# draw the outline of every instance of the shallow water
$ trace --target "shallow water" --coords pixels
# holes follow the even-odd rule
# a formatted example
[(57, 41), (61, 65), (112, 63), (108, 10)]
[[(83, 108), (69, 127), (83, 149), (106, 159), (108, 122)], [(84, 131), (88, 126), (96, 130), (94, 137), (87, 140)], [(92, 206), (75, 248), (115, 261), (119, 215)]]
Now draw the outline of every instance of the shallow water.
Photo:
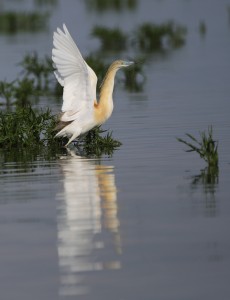
[[(49, 33), (34, 35), (27, 34), (14, 37), (0, 36), (2, 48), (0, 59), (2, 67), (0, 72), (1, 80), (15, 78), (18, 69), (15, 65), (26, 51), (37, 49), (41, 54), (51, 51), (52, 30), (65, 21), (70, 31), (77, 40), (82, 52), (86, 54), (99, 45), (88, 37), (93, 24), (104, 24), (119, 25), (129, 30), (145, 20), (163, 21), (173, 19), (188, 26), (187, 45), (165, 55), (153, 55), (145, 66), (147, 81), (142, 93), (132, 94), (125, 91), (118, 84), (114, 95), (115, 109), (112, 117), (104, 127), (112, 129), (114, 137), (120, 140), (123, 144), (110, 159), (106, 157), (96, 160), (77, 157), (73, 154), (48, 162), (41, 158), (34, 162), (10, 162), (0, 158), (0, 182), (1, 186), (0, 205), (0, 283), (1, 299), (7, 300), (20, 299), (110, 299), (114, 300), (143, 299), (199, 299), (229, 299), (230, 253), (230, 243), (228, 229), (230, 225), (229, 178), (230, 164), (229, 152), (230, 112), (229, 96), (230, 60), (230, 27), (226, 7), (229, 1), (175, 1), (173, 5), (171, 1), (139, 1), (136, 10), (101, 14), (86, 11), (84, 1), (62, 1), (53, 10)], [(185, 147), (176, 141), (176, 137), (184, 137), (185, 131), (197, 135), (212, 124), (214, 129), (214, 136), (219, 142), (220, 161), (218, 174), (211, 178), (204, 170), (205, 164), (197, 155), (184, 152)], [(206, 20), (207, 34), (202, 38), (198, 31), (199, 20)], [(59, 109), (60, 105), (47, 98), (47, 106), (51, 106), (54, 111)]]

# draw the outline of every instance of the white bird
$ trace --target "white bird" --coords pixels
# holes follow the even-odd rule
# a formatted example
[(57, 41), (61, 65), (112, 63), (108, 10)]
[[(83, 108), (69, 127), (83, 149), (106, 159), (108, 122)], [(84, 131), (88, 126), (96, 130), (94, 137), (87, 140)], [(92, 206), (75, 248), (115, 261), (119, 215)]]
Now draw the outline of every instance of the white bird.
[(56, 137), (67, 136), (69, 139), (67, 146), (74, 140), (81, 135), (87, 132), (96, 126), (103, 124), (111, 115), (113, 110), (113, 99), (114, 79), (117, 71), (122, 67), (129, 66), (134, 63), (121, 60), (114, 61), (109, 68), (106, 74), (101, 87), (99, 101), (96, 98), (96, 93), (97, 77), (95, 73), (85, 61), (82, 56), (77, 46), (71, 36), (65, 24), (63, 24), (63, 32), (59, 27), (55, 33), (54, 31), (53, 40), (52, 58), (55, 69), (55, 75), (58, 81), (63, 87), (63, 98), (62, 113), (56, 130), (60, 130), (56, 135)]

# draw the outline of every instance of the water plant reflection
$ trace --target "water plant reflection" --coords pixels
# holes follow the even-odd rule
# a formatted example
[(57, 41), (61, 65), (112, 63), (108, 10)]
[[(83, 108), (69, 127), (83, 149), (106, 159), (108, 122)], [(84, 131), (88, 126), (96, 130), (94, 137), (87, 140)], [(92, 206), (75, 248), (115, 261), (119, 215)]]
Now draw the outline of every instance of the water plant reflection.
[[(113, 166), (100, 165), (97, 161), (84, 159), (77, 156), (70, 150), (71, 157), (61, 160), (60, 167), (63, 173), (63, 189), (57, 196), (57, 207), (58, 253), (60, 273), (60, 294), (65, 296), (83, 294), (87, 293), (89, 289), (87, 282), (83, 282), (83, 276), (92, 271), (98, 271), (106, 269), (117, 269), (121, 268), (119, 256), (122, 251), (122, 245), (120, 236), (118, 215), (117, 196)], [(103, 253), (104, 255), (110, 259), (103, 259)], [(100, 255), (101, 259), (95, 258)], [(114, 247), (112, 250), (108, 247)], [(107, 232), (111, 234), (104, 234)]]
[(110, 10), (117, 11), (119, 12), (125, 9), (128, 9), (133, 10), (136, 8), (137, 4), (137, 0), (86, 0), (84, 1), (89, 10), (94, 10), (98, 12), (102, 12)]
[(206, 216), (212, 217), (216, 215), (217, 209), (217, 205), (215, 195), (216, 191), (219, 181), (219, 171), (218, 167), (213, 166), (209, 166), (204, 169), (201, 170), (200, 174), (191, 177), (191, 189), (194, 193), (199, 187), (201, 187), (204, 195), (204, 199), (202, 196), (204, 207), (204, 211)]

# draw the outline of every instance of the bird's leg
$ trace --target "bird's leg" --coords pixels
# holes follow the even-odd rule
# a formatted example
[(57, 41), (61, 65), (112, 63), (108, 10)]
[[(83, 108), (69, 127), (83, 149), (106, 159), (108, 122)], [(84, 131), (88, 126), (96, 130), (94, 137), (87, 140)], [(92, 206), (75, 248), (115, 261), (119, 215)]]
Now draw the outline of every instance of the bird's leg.
[(78, 132), (74, 134), (73, 134), (71, 138), (70, 138), (68, 142), (65, 146), (67, 148), (70, 143), (76, 138), (78, 137), (79, 133)]

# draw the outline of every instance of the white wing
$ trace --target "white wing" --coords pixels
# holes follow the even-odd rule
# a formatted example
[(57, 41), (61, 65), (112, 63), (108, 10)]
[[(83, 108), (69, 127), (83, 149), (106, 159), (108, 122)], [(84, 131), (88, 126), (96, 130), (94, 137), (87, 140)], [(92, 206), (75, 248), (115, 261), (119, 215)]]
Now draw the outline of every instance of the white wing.
[(92, 109), (94, 100), (96, 100), (96, 91), (97, 77), (93, 70), (86, 63), (66, 27), (63, 23), (63, 31), (57, 27), (57, 32), (54, 32), (53, 41), (52, 59), (56, 70), (54, 73), (59, 83), (64, 87), (63, 96), (63, 102), (62, 111), (65, 112), (62, 117), (62, 121), (70, 121), (74, 120), (79, 112)]

